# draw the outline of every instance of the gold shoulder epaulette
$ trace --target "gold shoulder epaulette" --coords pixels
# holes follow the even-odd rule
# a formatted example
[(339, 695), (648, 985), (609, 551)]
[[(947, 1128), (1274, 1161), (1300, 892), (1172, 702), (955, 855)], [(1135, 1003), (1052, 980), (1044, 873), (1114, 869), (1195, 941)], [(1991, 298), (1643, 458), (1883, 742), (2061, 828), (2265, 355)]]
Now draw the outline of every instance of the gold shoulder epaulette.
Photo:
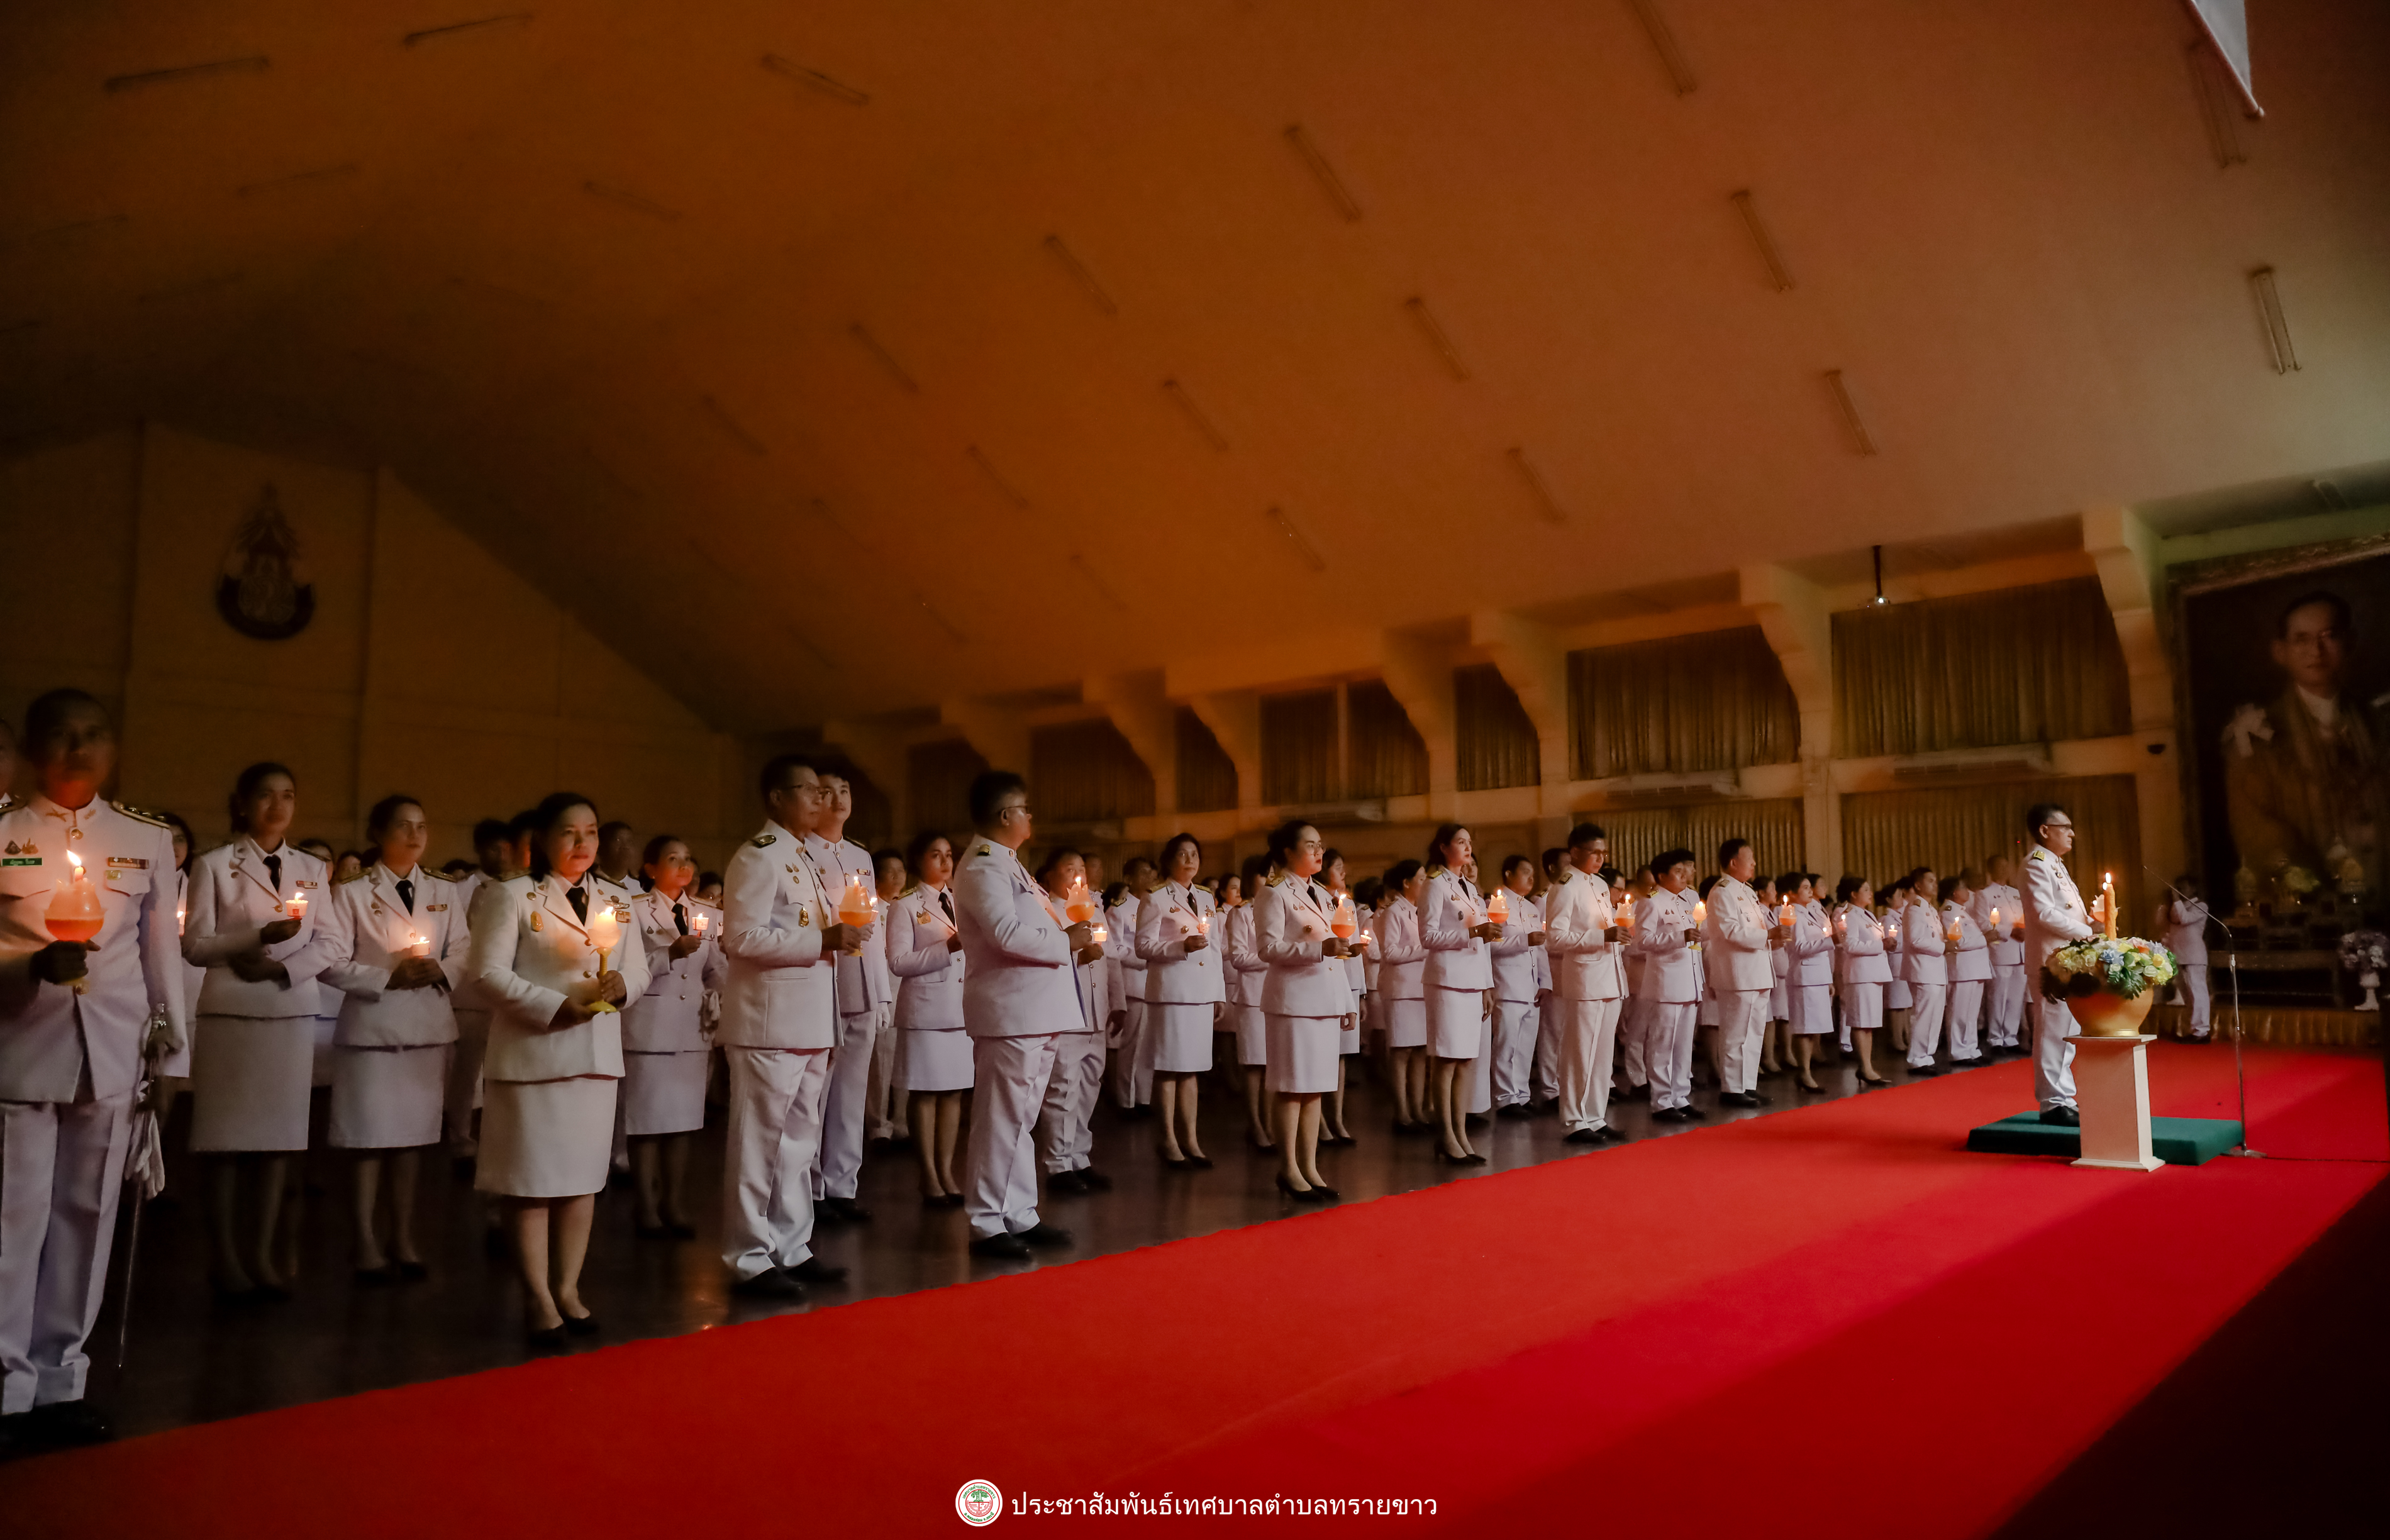
[(1265, 886), (1274, 889), (1286, 879), (1286, 874), (1282, 872), (1266, 877)]
[(985, 857), (993, 855), (993, 847), (991, 843), (983, 841), (973, 853), (975, 856)]
[(907, 883), (899, 895), (899, 899), (909, 898), (920, 891), (920, 884), (917, 881)]
[(1427, 875), (1432, 879), (1446, 875), (1446, 868), (1436, 865), (1431, 865), (1427, 869)]
[(755, 848), (765, 848), (776, 842), (777, 835), (766, 832), (760, 834), (752, 839), (749, 843)]
[[(171, 826), (165, 818), (158, 813), (144, 809), (121, 802), (110, 803), (118, 812), (137, 821), (160, 828), (171, 829)], [(5, 805), (5, 802), (0, 800), (0, 805)]]

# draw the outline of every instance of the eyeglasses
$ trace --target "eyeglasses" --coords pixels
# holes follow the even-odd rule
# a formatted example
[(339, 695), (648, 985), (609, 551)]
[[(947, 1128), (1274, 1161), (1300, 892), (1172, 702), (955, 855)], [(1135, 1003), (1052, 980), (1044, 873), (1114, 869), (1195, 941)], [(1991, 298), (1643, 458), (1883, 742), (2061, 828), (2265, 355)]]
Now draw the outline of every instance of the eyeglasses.
[(996, 810), (999, 822), (1006, 814), (1018, 813), (1024, 818), (1031, 818), (1034, 815), (1027, 803), (1009, 804)]

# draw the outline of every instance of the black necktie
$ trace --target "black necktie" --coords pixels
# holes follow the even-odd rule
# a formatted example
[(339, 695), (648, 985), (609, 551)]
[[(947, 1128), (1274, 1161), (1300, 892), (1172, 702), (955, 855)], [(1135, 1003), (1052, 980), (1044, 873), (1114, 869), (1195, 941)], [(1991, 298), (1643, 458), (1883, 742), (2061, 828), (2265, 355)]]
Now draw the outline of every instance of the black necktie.
[(407, 913), (413, 914), (415, 906), (415, 891), (413, 882), (409, 879), (402, 879), (395, 883), (397, 893)]
[(690, 932), (684, 905), (676, 901), (673, 906), (673, 915), (679, 933), (686, 936)]
[(954, 909), (948, 893), (942, 889), (938, 893), (939, 903), (947, 921), (951, 926), (955, 921)]
[(281, 859), (278, 855), (267, 854), (263, 858), (275, 890), (278, 897), (281, 879)]
[(577, 918), (585, 925), (588, 918), (588, 896), (581, 886), (576, 885), (568, 889), (567, 897)]

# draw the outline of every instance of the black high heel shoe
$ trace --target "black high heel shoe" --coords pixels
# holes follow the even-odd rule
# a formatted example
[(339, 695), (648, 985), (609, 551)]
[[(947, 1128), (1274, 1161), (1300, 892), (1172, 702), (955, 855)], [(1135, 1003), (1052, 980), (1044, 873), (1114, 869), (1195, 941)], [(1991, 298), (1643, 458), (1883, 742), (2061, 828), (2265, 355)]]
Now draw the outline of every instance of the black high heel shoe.
[(1275, 1176), (1275, 1184), (1280, 1191), (1298, 1203), (1312, 1201), (1317, 1189), (1297, 1189), (1281, 1172)]
[(556, 1326), (544, 1328), (527, 1328), (525, 1336), (526, 1345), (534, 1352), (546, 1352), (559, 1350), (566, 1346), (566, 1325), (561, 1321)]
[(566, 1315), (562, 1318), (562, 1329), (569, 1335), (578, 1337), (594, 1336), (602, 1329), (600, 1321), (592, 1314), (577, 1317)]

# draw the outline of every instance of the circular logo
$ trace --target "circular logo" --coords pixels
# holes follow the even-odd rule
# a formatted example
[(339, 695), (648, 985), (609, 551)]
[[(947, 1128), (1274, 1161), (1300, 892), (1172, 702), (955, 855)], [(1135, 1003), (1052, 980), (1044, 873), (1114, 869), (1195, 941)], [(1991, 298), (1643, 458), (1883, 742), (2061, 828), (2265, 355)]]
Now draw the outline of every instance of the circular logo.
[(1002, 1510), (1001, 1494), (993, 1483), (983, 1480), (974, 1480), (964, 1483), (957, 1492), (956, 1499), (956, 1511), (964, 1521), (977, 1527), (983, 1527), (995, 1521)]

